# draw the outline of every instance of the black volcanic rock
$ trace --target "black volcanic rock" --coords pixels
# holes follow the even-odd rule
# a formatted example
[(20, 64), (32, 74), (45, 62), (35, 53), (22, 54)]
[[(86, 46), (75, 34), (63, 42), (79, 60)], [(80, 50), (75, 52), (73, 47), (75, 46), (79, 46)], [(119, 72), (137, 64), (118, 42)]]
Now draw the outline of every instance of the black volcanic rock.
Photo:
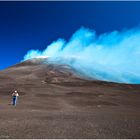
[[(28, 139), (32, 138), (33, 139), (61, 138), (65, 139), (72, 138), (86, 139), (90, 138), (92, 139), (96, 138), (101, 139), (116, 138), (140, 138), (140, 85), (121, 84), (95, 80), (86, 79), (83, 75), (79, 74), (76, 70), (67, 65), (60, 65), (53, 63), (48, 63), (47, 59), (32, 59), (13, 66), (0, 72), (0, 138), (4, 139), (7, 138), (19, 139), (23, 138)], [(18, 90), (20, 96), (16, 107), (11, 106), (11, 95), (14, 90)]]

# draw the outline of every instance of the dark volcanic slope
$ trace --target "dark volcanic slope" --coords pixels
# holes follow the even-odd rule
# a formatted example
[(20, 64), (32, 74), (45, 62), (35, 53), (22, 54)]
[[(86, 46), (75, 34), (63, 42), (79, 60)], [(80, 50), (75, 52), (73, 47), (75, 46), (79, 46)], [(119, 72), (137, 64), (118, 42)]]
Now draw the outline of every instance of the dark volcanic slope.
[[(5, 70), (0, 72), (0, 138), (140, 138), (140, 85), (127, 85), (103, 82), (95, 80), (96, 81), (90, 81), (82, 79), (77, 75), (76, 76), (75, 71), (68, 66), (62, 65), (47, 64), (43, 64), (44, 59), (36, 59), (24, 62), (9, 68)], [(18, 104), (16, 107), (10, 106), (11, 98), (11, 92), (16, 89), (19, 91), (20, 96)]]

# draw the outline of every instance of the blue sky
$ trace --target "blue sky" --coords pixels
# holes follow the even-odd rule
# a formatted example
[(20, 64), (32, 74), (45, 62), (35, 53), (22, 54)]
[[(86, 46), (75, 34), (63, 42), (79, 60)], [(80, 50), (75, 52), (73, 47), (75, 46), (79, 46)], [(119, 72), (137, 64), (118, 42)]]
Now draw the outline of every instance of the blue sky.
[(140, 2), (80, 2), (36, 2), (2, 2), (1, 0), (0, 5), (0, 70), (20, 62), (23, 58), (27, 51), (31, 49), (38, 49), (43, 50), (48, 45), (59, 38), (63, 38), (68, 40), (74, 32), (82, 26), (96, 30), (97, 34), (99, 34), (115, 30), (121, 30), (127, 28), (132, 28), (140, 24)]

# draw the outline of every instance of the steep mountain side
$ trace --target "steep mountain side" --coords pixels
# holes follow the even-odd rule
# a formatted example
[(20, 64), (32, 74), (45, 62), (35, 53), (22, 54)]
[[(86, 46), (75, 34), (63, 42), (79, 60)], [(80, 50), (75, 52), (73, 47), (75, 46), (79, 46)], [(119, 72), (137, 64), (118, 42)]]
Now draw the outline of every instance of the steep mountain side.
[[(15, 139), (17, 138), (34, 139), (61, 138), (59, 139), (76, 138), (92, 138), (90, 139), (97, 138), (99, 139), (104, 138), (140, 138), (140, 133), (139, 129), (140, 123), (140, 85), (121, 84), (95, 80), (91, 80), (87, 79), (69, 66), (67, 65), (60, 65), (53, 63), (47, 63), (47, 59), (32, 59), (8, 68), (0, 72), (0, 115), (0, 138), (11, 138)], [(18, 90), (20, 97), (19, 95), (17, 106), (13, 107), (11, 104), (11, 95), (14, 90)]]

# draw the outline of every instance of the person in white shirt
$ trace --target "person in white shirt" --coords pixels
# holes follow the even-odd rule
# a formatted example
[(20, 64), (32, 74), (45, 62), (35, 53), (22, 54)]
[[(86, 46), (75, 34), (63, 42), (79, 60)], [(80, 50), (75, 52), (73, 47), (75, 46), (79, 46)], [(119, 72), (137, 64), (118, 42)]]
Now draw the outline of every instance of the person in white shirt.
[(17, 99), (19, 95), (17, 91), (18, 90), (15, 90), (12, 95), (12, 99), (13, 103), (12, 101), (13, 106), (16, 106), (17, 100)]

